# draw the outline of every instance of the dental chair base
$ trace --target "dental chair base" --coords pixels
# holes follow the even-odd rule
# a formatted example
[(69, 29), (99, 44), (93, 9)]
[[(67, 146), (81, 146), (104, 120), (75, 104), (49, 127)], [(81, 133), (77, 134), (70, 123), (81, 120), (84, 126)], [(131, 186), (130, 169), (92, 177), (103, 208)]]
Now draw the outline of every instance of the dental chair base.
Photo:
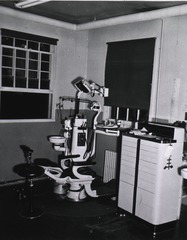
[[(64, 172), (61, 168), (53, 167), (44, 167), (43, 165), (44, 171), (44, 173), (55, 181), (54, 188), (54, 193), (60, 195), (61, 195), (68, 200), (76, 202), (81, 202), (87, 200), (88, 197), (98, 197), (96, 191), (91, 189), (91, 184), (94, 179), (92, 176), (88, 175), (81, 175), (81, 179), (79, 178), (73, 178), (69, 176), (65, 177), (63, 177), (63, 172)], [(77, 169), (76, 168), (72, 171), (76, 173)]]

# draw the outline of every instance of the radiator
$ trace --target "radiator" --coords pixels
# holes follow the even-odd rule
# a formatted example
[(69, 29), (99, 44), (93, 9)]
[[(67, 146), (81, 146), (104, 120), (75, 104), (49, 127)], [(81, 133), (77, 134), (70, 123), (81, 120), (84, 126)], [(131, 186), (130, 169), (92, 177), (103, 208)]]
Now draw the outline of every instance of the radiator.
[(117, 158), (117, 153), (112, 151), (106, 150), (105, 153), (105, 158), (104, 169), (103, 182), (105, 183), (111, 180), (116, 178), (116, 174)]

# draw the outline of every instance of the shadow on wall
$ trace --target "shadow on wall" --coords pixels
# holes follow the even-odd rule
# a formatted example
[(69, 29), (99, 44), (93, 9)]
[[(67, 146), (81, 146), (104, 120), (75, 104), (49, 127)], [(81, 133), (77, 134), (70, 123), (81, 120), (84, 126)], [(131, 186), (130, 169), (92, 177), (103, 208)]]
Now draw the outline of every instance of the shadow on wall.
[(51, 144), (47, 141), (47, 136), (53, 134), (58, 134), (60, 126), (58, 122), (57, 122), (41, 123), (2, 123), (0, 126), (0, 135), (4, 137), (0, 137), (0, 150), (1, 154), (0, 169), (0, 183), (9, 181), (13, 181), (20, 178), (19, 176), (12, 171), (13, 167), (18, 164), (25, 161), (22, 149), (21, 151), (20, 145), (24, 145), (28, 146), (33, 149), (33, 153), (32, 158), (47, 158), (53, 160), (57, 160), (57, 153), (52, 149)]

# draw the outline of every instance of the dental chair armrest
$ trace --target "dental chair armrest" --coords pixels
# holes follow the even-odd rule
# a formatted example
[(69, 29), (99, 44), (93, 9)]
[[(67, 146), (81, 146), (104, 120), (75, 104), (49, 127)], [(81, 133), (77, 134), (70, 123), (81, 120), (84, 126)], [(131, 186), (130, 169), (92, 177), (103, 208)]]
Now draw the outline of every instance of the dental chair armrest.
[(45, 171), (43, 172), (49, 177), (56, 181), (57, 183), (65, 185), (63, 184), (66, 184), (68, 182), (69, 178), (68, 176), (63, 178), (64, 177), (61, 177), (62, 172), (63, 174), (63, 170), (61, 168), (53, 167), (44, 167)]
[(80, 162), (73, 162), (73, 166), (92, 166), (96, 164), (96, 162), (86, 162), (82, 161)]
[(81, 156), (78, 154), (74, 155), (68, 155), (61, 157), (61, 161), (62, 160), (66, 159), (77, 158)]

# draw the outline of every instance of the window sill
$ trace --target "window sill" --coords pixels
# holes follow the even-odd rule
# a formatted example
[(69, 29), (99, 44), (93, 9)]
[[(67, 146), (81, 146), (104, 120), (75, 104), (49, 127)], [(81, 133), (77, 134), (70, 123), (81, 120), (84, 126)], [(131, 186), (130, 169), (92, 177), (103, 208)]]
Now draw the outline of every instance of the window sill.
[(3, 120), (4, 119), (0, 120), (0, 123), (33, 123), (48, 122), (55, 122), (55, 119), (17, 119), (15, 120), (16, 119), (13, 120), (9, 119), (5, 120), (7, 119)]

